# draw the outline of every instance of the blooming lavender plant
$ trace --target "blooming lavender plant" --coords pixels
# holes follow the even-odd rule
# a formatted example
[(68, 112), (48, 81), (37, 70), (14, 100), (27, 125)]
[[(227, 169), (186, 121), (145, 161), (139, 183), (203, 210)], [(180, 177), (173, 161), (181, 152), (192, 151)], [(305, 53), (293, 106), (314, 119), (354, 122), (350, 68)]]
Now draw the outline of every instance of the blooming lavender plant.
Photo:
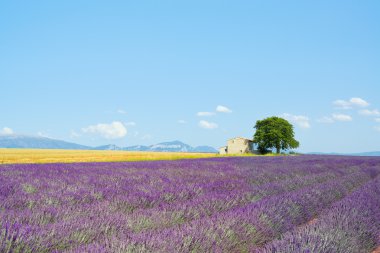
[(280, 239), (269, 244), (259, 252), (282, 252), (287, 253), (300, 252), (316, 252), (325, 253), (329, 252), (344, 253), (352, 253), (371, 252), (380, 242), (380, 175), (377, 178), (366, 184), (350, 195), (335, 204), (320, 215), (315, 223), (307, 225), (299, 229), (293, 230), (287, 233)]
[[(298, 156), (294, 157), (232, 157), (190, 160), (114, 163), (36, 164), (0, 165), (0, 252), (218, 252), (240, 252), (257, 250), (289, 231), (328, 211), (334, 203), (350, 196), (353, 192), (380, 173), (380, 158), (337, 157), (329, 156)], [(337, 216), (335, 222), (346, 222)]]

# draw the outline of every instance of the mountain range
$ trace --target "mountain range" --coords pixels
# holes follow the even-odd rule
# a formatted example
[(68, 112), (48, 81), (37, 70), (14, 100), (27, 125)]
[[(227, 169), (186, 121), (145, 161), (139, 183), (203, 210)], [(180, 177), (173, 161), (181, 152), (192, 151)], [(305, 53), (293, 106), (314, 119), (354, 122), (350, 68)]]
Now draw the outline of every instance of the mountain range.
[(197, 152), (214, 153), (218, 152), (216, 149), (210, 146), (201, 146), (193, 147), (189, 145), (177, 140), (178, 141), (164, 142), (148, 146), (140, 145), (131, 146), (125, 147), (119, 147), (115, 145), (112, 144), (93, 148), (93, 149), (98, 150), (114, 150), (137, 151), (141, 151), (164, 152)]
[(218, 152), (216, 149), (210, 146), (201, 146), (193, 147), (180, 141), (164, 142), (148, 146), (139, 145), (124, 147), (120, 147), (113, 144), (95, 147), (86, 146), (60, 140), (51, 139), (51, 138), (35, 136), (17, 135), (0, 135), (0, 148), (24, 148), (47, 149), (62, 149), (85, 150), (114, 150), (137, 151), (169, 152), (193, 152), (210, 153), (214, 153)]

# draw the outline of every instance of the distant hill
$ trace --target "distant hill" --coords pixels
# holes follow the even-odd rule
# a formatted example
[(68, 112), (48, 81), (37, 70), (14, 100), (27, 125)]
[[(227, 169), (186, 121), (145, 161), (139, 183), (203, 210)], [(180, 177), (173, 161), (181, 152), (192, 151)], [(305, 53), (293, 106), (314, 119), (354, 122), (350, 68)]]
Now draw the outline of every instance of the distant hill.
[(143, 151), (164, 152), (190, 152), (217, 153), (218, 151), (214, 148), (210, 146), (203, 146), (193, 147), (180, 141), (176, 140), (177, 141), (165, 142), (164, 142), (148, 146), (144, 146), (140, 145), (136, 146), (132, 146), (123, 148), (123, 150), (134, 151)]
[(169, 152), (167, 151), (174, 152), (193, 152), (194, 148), (189, 145), (179, 141), (174, 141), (170, 142), (164, 142), (149, 146), (149, 151), (154, 151)]
[(119, 146), (112, 144), (110, 144), (108, 145), (99, 146), (91, 149), (95, 150), (122, 150), (122, 148), (118, 147)]
[(201, 146), (193, 147), (180, 141), (176, 140), (177, 141), (165, 142), (164, 142), (148, 146), (141, 145), (137, 145), (125, 147), (120, 147), (112, 144), (103, 146), (100, 146), (93, 149), (95, 150), (116, 150), (135, 151), (139, 151), (162, 152), (189, 152), (210, 153), (214, 153), (218, 152), (216, 149), (210, 146)]
[(198, 146), (194, 148), (193, 151), (193, 152), (206, 153), (216, 153), (220, 152), (213, 147), (209, 146)]
[(375, 151), (371, 152), (369, 152), (357, 153), (353, 155), (364, 156), (380, 156), (380, 151)]
[(193, 147), (180, 141), (164, 142), (148, 146), (138, 145), (126, 147), (120, 147), (116, 145), (112, 144), (101, 146), (95, 147), (91, 147), (68, 142), (59, 140), (51, 139), (46, 137), (42, 137), (21, 135), (0, 135), (0, 148), (24, 148), (47, 149), (54, 149), (93, 150), (114, 150), (137, 151), (167, 152), (193, 152), (216, 153), (217, 151), (216, 149), (210, 146), (203, 146)]
[(52, 139), (44, 137), (31, 136), (21, 135), (0, 135), (0, 148), (24, 148), (47, 149), (72, 149), (76, 150), (85, 149), (91, 149), (91, 147), (86, 146), (68, 142), (59, 140)]
[(137, 145), (133, 146), (131, 146), (122, 148), (122, 150), (129, 151), (147, 151), (149, 150), (149, 146)]

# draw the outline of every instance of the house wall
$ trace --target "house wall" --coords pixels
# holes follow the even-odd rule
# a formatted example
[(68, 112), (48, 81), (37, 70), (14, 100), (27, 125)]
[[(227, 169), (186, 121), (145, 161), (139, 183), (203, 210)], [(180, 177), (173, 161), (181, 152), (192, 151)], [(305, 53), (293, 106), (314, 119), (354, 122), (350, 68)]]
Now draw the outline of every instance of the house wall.
[(219, 154), (227, 154), (227, 147), (226, 146), (224, 147), (219, 148)]
[(236, 154), (247, 153), (251, 152), (250, 148), (250, 144), (249, 140), (241, 138), (234, 138), (236, 139), (232, 139), (228, 140), (228, 154)]

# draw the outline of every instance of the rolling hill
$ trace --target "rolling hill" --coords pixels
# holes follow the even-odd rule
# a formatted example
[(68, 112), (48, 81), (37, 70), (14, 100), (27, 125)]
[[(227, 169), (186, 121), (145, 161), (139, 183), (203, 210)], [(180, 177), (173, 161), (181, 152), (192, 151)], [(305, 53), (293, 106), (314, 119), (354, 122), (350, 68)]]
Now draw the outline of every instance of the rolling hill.
[(44, 149), (60, 149), (83, 150), (114, 150), (137, 151), (167, 152), (192, 152), (211, 153), (215, 153), (218, 151), (216, 149), (210, 146), (203, 146), (193, 147), (180, 141), (164, 142), (148, 146), (139, 145), (124, 147), (120, 147), (116, 145), (112, 144), (95, 147), (92, 147), (78, 144), (49, 138), (45, 137), (34, 136), (20, 135), (0, 135), (0, 148), (21, 148)]
[(0, 135), (0, 148), (22, 148), (45, 149), (71, 149), (75, 150), (88, 149), (93, 149), (90, 147), (86, 146), (68, 142), (59, 140), (52, 139), (45, 137), (34, 136), (18, 135)]

